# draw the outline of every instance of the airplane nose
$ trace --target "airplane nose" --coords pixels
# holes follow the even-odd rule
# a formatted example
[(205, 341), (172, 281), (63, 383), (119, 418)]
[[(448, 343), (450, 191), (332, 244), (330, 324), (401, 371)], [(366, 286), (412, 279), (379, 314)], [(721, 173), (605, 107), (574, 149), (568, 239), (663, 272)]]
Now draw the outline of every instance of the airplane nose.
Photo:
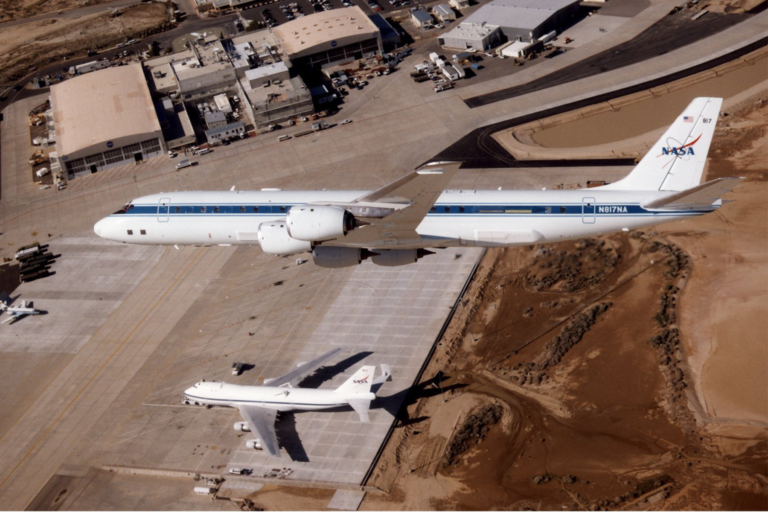
[(104, 236), (106, 225), (105, 227), (106, 221), (106, 219), (101, 219), (101, 220), (97, 222), (94, 226), (94, 231), (96, 235), (103, 238)]

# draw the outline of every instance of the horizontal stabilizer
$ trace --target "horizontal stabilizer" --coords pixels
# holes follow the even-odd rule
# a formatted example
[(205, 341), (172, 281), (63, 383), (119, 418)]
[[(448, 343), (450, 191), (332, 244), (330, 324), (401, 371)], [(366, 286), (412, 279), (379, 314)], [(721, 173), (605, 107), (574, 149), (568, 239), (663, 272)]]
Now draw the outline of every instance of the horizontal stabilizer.
[(743, 178), (720, 178), (692, 188), (643, 204), (643, 208), (648, 209), (653, 209), (676, 210), (682, 211), (691, 210), (700, 210), (710, 208), (715, 209), (714, 203), (718, 201), (724, 194), (730, 191), (738, 185)]
[(366, 394), (358, 398), (351, 398), (347, 400), (349, 404), (358, 414), (362, 423), (369, 423), (369, 416), (368, 414), (371, 402), (375, 398), (375, 394), (371, 393)]

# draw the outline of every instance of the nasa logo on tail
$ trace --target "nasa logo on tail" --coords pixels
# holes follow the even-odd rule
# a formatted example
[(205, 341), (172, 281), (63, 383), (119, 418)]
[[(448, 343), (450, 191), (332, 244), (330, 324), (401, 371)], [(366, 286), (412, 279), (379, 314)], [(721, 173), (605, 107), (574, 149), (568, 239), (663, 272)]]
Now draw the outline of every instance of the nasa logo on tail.
[(687, 144), (683, 144), (673, 139), (669, 139), (667, 142), (667, 147), (662, 147), (660, 156), (695, 156), (695, 152), (693, 147), (700, 139), (702, 135), (699, 135), (695, 140)]
[(370, 375), (366, 375), (364, 378), (360, 379), (353, 380), (354, 383), (357, 384), (367, 384)]

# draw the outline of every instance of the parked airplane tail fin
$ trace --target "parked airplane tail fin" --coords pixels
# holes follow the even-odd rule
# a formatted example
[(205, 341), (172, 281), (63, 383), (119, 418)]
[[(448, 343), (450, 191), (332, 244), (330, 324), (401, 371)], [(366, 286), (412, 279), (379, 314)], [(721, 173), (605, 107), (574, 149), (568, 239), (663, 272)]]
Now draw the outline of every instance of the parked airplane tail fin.
[(374, 378), (375, 366), (362, 366), (345, 382), (338, 388), (335, 391), (342, 394), (346, 397), (353, 398), (357, 395), (366, 395), (370, 393), (371, 386)]
[(604, 189), (623, 190), (662, 191), (682, 191), (699, 185), (701, 180), (723, 99), (700, 97), (691, 102), (627, 177), (615, 183), (603, 187)]

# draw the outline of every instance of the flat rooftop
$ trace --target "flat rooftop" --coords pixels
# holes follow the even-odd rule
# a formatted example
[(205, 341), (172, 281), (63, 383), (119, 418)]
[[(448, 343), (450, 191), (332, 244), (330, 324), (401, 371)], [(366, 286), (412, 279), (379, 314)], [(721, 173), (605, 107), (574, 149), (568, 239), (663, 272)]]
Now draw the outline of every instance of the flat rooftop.
[(485, 24), (500, 27), (511, 27), (525, 29), (534, 29), (538, 27), (558, 11), (573, 4), (579, 0), (492, 0), (491, 2), (483, 6), (474, 13), (467, 17), (462, 23), (481, 25)]
[(90, 73), (51, 86), (51, 98), (57, 137), (56, 147), (60, 155), (68, 155), (102, 142), (145, 133), (160, 132), (160, 126), (141, 64), (133, 64), (125, 66), (112, 67)]
[(309, 48), (336, 40), (358, 36), (362, 39), (368, 36), (375, 36), (379, 32), (378, 28), (358, 6), (337, 9), (310, 14), (278, 26), (272, 29), (274, 35), (280, 42), (284, 50), (289, 56), (303, 51)]

